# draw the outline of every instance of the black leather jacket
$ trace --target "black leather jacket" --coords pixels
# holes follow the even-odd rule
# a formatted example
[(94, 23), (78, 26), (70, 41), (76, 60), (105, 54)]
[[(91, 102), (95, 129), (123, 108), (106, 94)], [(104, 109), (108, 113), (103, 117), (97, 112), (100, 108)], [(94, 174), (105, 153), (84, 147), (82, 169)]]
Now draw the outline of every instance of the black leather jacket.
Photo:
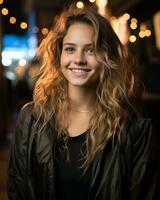
[[(121, 142), (120, 144), (117, 139), (112, 147), (112, 141), (110, 141), (102, 151), (98, 153), (93, 163), (92, 172), (92, 182), (90, 187), (89, 200), (154, 200), (158, 199), (158, 180), (159, 180), (157, 168), (153, 160), (151, 161), (151, 126), (150, 120), (139, 118), (136, 115), (132, 114), (128, 119)], [(54, 153), (56, 141), (56, 133), (53, 122), (48, 123), (47, 129), (42, 130), (40, 134), (38, 134), (39, 130), (41, 127), (41, 122), (36, 124), (36, 116), (33, 111), (33, 104), (29, 103), (23, 107), (19, 114), (14, 139), (12, 144), (8, 172), (8, 194), (9, 200), (55, 200), (55, 189), (56, 185), (55, 180), (55, 169), (54, 165), (55, 161), (55, 153)]]

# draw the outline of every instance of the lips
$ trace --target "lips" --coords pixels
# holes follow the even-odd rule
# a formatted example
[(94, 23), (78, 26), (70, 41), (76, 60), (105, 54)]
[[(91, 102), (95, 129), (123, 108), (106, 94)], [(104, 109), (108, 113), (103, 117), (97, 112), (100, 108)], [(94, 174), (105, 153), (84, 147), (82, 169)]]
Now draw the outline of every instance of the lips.
[(91, 71), (91, 69), (81, 68), (70, 68), (71, 71), (77, 73), (87, 72)]

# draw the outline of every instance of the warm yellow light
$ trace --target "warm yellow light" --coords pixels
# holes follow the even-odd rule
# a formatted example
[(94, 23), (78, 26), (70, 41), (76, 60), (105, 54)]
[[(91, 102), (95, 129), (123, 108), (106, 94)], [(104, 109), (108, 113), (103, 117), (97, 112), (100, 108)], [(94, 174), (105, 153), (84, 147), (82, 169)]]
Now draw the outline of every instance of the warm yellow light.
[(109, 19), (112, 21), (116, 20), (118, 19), (114, 16), (113, 16)]
[(136, 18), (132, 18), (131, 21), (131, 23), (137, 23), (137, 19)]
[(11, 24), (15, 24), (17, 20), (16, 19), (15, 17), (10, 17), (9, 21)]
[(21, 22), (20, 26), (22, 30), (23, 29), (27, 29), (28, 26), (26, 22)]
[(130, 28), (134, 30), (135, 29), (137, 28), (137, 23), (133, 22), (130, 24)]
[(135, 35), (131, 35), (129, 38), (129, 41), (133, 43), (136, 41), (136, 36)]
[(3, 0), (0, 0), (0, 4), (3, 4)]
[(1, 11), (2, 14), (4, 15), (8, 15), (9, 12), (7, 8), (3, 8)]
[(88, 0), (92, 3), (94, 3), (96, 1), (94, 0)]
[(111, 21), (110, 22), (115, 32), (123, 45), (127, 44), (129, 38), (128, 29), (127, 20), (125, 20), (123, 16), (122, 16), (118, 18), (114, 17), (111, 17)]
[(47, 35), (49, 31), (47, 28), (43, 28), (42, 30), (42, 34), (45, 35)]
[(153, 24), (154, 26), (155, 40), (156, 47), (159, 51), (160, 49), (160, 11), (159, 11), (155, 13), (153, 17)]
[(77, 7), (78, 8), (82, 8), (80, 9), (84, 8), (84, 3), (82, 1), (78, 1), (76, 5)]
[(147, 29), (145, 32), (145, 36), (148, 37), (151, 35), (151, 31)]
[(146, 24), (145, 23), (141, 23), (140, 25), (140, 29), (141, 31), (145, 31), (147, 28)]
[(142, 38), (143, 38), (147, 35), (145, 35), (145, 31), (140, 31), (139, 33), (139, 37)]
[(98, 11), (101, 15), (105, 16), (106, 12), (106, 7), (108, 3), (108, 0), (96, 0), (96, 4), (98, 7)]
[(111, 19), (111, 24), (115, 32), (118, 33), (119, 31), (120, 26), (119, 21), (117, 18), (113, 17)]
[(103, 8), (108, 4), (108, 0), (96, 0), (96, 3), (98, 7), (103, 7)]
[(123, 16), (123, 17), (125, 20), (129, 20), (130, 19), (130, 15), (127, 13), (126, 12)]

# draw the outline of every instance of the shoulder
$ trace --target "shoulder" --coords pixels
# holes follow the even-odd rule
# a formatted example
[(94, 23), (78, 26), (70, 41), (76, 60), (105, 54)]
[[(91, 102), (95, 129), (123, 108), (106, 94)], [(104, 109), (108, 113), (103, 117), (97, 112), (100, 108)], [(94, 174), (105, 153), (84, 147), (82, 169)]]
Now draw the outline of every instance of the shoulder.
[(19, 113), (19, 115), (24, 115), (30, 113), (34, 112), (33, 111), (34, 102), (33, 104), (33, 102), (29, 102), (25, 104), (21, 109)]
[(145, 118), (139, 114), (136, 113), (132, 111), (128, 116), (126, 124), (126, 128), (127, 134), (130, 139), (133, 142), (131, 143), (135, 143), (140, 139), (144, 137), (148, 138), (149, 139), (148, 137), (150, 137), (152, 130), (152, 120), (148, 118)]
[(21, 128), (21, 129), (29, 126), (30, 123), (33, 117), (33, 107), (34, 103), (32, 102), (28, 102), (30, 103), (25, 104), (21, 109), (18, 114), (17, 119), (16, 128)]
[(26, 103), (21, 109), (18, 114), (18, 119), (24, 118), (23, 119), (27, 117), (27, 118), (31, 117), (31, 116), (33, 113), (33, 109), (34, 103), (32, 102), (28, 102), (30, 103)]

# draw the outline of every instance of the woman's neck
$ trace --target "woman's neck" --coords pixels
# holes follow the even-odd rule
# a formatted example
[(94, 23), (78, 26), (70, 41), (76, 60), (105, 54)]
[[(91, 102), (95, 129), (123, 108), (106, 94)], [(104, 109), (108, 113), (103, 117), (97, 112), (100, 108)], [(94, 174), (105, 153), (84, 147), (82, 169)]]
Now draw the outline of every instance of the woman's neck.
[(93, 110), (95, 103), (96, 98), (94, 97), (96, 97), (95, 93), (95, 89), (79, 87), (69, 87), (69, 93), (70, 105), (70, 109), (78, 112), (87, 112), (85, 113), (89, 112), (93, 111)]

